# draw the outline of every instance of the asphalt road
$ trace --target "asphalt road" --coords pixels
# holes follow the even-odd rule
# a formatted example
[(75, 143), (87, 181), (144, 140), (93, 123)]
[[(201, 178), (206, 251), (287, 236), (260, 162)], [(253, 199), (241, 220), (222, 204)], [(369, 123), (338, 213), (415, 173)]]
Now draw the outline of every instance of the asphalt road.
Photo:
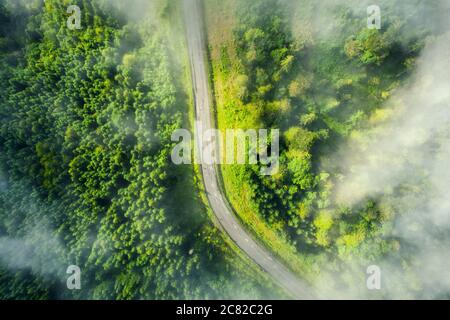
[[(210, 205), (222, 228), (237, 245), (245, 253), (295, 299), (312, 299), (311, 291), (306, 283), (300, 280), (269, 252), (255, 241), (252, 237), (242, 226), (230, 208), (226, 199), (219, 187), (218, 176), (215, 165), (201, 165), (205, 188)], [(188, 47), (190, 58), (196, 113), (196, 121), (201, 123), (203, 130), (213, 129), (212, 107), (208, 87), (208, 80), (206, 63), (206, 45), (204, 33), (202, 8), (197, 0), (183, 0)], [(200, 139), (198, 130), (196, 130), (197, 152), (201, 147), (199, 143)]]

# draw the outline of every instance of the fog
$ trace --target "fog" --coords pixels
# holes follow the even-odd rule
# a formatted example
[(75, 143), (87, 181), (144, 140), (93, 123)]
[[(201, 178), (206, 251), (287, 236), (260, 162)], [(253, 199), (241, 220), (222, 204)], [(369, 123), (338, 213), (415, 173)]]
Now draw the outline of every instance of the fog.
[(406, 26), (405, 31), (397, 40), (400, 42), (404, 42), (409, 39), (411, 35), (418, 34), (423, 30), (423, 26), (431, 27), (435, 30), (448, 30), (450, 27), (450, 19), (448, 19), (450, 12), (450, 2), (445, 0), (437, 0), (433, 1), (431, 6), (429, 1), (419, 0), (324, 0), (320, 1), (302, 0), (278, 0), (289, 7), (286, 13), (291, 18), (290, 21), (294, 36), (304, 35), (309, 35), (309, 40), (314, 43), (321, 41), (334, 41), (342, 37), (346, 38), (351, 35), (348, 30), (344, 29), (343, 20), (351, 20), (350, 28), (355, 28), (359, 30), (367, 26), (367, 8), (372, 5), (376, 5), (380, 7), (381, 21), (382, 30), (385, 31), (389, 24), (395, 23), (399, 26)]
[[(23, 271), (29, 272), (50, 283), (56, 283), (58, 287), (66, 284), (66, 270), (69, 265), (67, 261), (68, 251), (59, 238), (48, 217), (48, 213), (52, 210), (57, 210), (58, 205), (45, 203), (39, 198), (26, 180), (14, 181), (3, 179), (4, 175), (0, 168), (0, 216), (10, 223), (2, 223), (0, 241), (0, 266), (12, 272)], [(21, 221), (20, 225), (10, 225), (13, 220)], [(29, 189), (29, 194), (23, 194), (23, 189)], [(5, 232), (7, 230), (13, 232)]]
[(36, 222), (35, 227), (28, 229), (23, 237), (0, 237), (0, 261), (2, 265), (12, 271), (23, 270), (28, 270), (32, 273), (43, 277), (50, 280), (59, 280), (61, 284), (65, 282), (65, 270), (69, 265), (65, 264), (62, 254), (64, 251), (63, 247), (54, 234), (48, 226), (44, 219)]
[[(105, 259), (114, 252), (104, 250), (103, 242), (109, 239), (96, 238), (100, 225), (96, 226), (87, 239), (73, 239), (69, 231), (58, 229), (58, 222), (47, 221), (46, 215), (54, 217), (49, 211), (56, 208), (61, 208), (61, 218), (66, 212), (66, 208), (51, 204), (36, 196), (32, 181), (13, 181), (15, 177), (6, 178), (0, 173), (0, 216), (5, 211), (5, 221), (15, 220), (12, 213), (18, 211), (17, 224), (4, 230), (0, 227), (0, 268), (10, 271), (7, 275), (14, 277), (17, 271), (26, 271), (37, 277), (44, 287), (50, 286), (54, 295), (56, 282), (58, 298), (76, 297), (92, 298), (93, 291), (108, 281), (121, 281), (118, 275), (111, 275), (111, 279), (102, 279), (104, 283), (97, 279), (105, 275), (93, 275), (91, 270), (99, 264), (97, 257), (102, 254)], [(172, 0), (97, 0), (87, 1), (75, 0), (69, 3), (81, 8), (81, 29), (86, 28), (85, 6), (96, 4), (97, 14), (101, 15), (105, 13), (117, 19), (111, 19), (115, 27), (122, 28), (124, 40), (120, 48), (120, 53), (111, 58), (121, 69), (128, 61), (125, 57), (144, 71), (142, 77), (152, 77), (158, 65), (158, 57), (148, 57), (147, 47), (163, 41), (170, 59), (171, 67), (176, 81), (183, 82), (186, 74), (182, 64), (186, 62), (183, 38), (182, 21), (167, 20), (165, 16), (171, 8)], [(214, 284), (224, 280), (223, 274), (208, 265), (206, 261), (199, 263), (199, 269), (192, 272), (194, 278), (186, 280), (186, 275), (169, 272), (157, 279), (163, 283), (179, 283), (179, 298), (206, 297), (220, 293), (225, 297), (244, 298), (255, 298), (259, 295), (252, 286), (256, 282), (251, 280), (244, 284), (240, 280), (246, 277), (238, 274), (219, 287)], [(39, 13), (44, 10), (44, 0), (5, 0), (7, 7), (14, 15), (28, 17), (27, 12)], [(80, 265), (82, 276), (82, 291), (72, 292), (66, 289), (65, 284), (67, 277), (66, 270), (68, 265)], [(136, 123), (132, 119), (113, 122), (114, 129), (120, 132), (136, 132)], [(170, 247), (172, 239), (162, 237), (167, 229), (158, 230), (157, 226), (152, 229), (152, 236), (163, 238), (158, 245)], [(25, 194), (21, 202), (3, 201), (13, 194), (16, 189)], [(228, 269), (232, 253), (215, 253), (220, 256)], [(149, 139), (144, 147), (150, 150), (161, 142)], [(66, 27), (64, 19), (70, 15), (61, 10), (60, 20), (62, 29)], [(187, 250), (184, 255), (198, 255), (201, 260), (205, 254)], [(196, 292), (186, 292), (185, 284), (190, 281)], [(86, 257), (81, 257), (78, 253), (82, 249), (91, 254), (85, 264)], [(110, 114), (114, 116), (114, 106), (104, 106)], [(151, 296), (155, 292), (141, 293), (136, 292), (136, 296)], [(186, 93), (178, 91), (180, 105)], [(145, 282), (156, 280), (152, 273)], [(185, 226), (180, 224), (170, 228), (181, 229)], [(187, 113), (187, 107), (183, 103), (180, 107)], [(75, 256), (79, 257), (80, 261), (70, 260)], [(131, 271), (123, 270), (129, 273), (130, 278), (134, 276)], [(182, 253), (185, 248), (180, 248), (180, 262)], [(31, 217), (39, 217), (34, 221), (30, 221)], [(58, 236), (65, 236), (64, 241)], [(52, 4), (47, 0), (47, 6)], [(72, 221), (78, 220), (72, 217)]]
[[(450, 199), (448, 195), (450, 191), (450, 79), (450, 35), (440, 37), (426, 48), (418, 63), (418, 68), (410, 85), (399, 90), (386, 105), (392, 106), (395, 116), (386, 124), (376, 127), (361, 141), (353, 141), (338, 155), (348, 171), (343, 179), (336, 187), (336, 203), (355, 206), (368, 199), (380, 199), (381, 203), (394, 201), (398, 216), (395, 220), (391, 236), (398, 238), (400, 242), (413, 248), (412, 264), (414, 273), (423, 285), (422, 297), (432, 298), (450, 292), (450, 275), (449, 271), (450, 259), (449, 249), (450, 213)], [(377, 262), (385, 268), (385, 285), (387, 296), (396, 298), (409, 297), (408, 293), (400, 291), (397, 282), (408, 281), (403, 273), (402, 265), (395, 265), (389, 260)], [(406, 287), (412, 283), (401, 283)]]
[[(380, 237), (397, 240), (401, 245), (398, 252), (378, 260), (363, 260), (352, 256), (339, 267), (344, 270), (350, 286), (333, 286), (337, 274), (324, 271), (318, 278), (315, 284), (321, 296), (328, 298), (435, 298), (446, 297), (450, 291), (450, 196), (450, 82), (450, 34), (445, 34), (435, 39), (430, 39), (419, 59), (414, 74), (385, 104), (383, 108), (391, 112), (388, 120), (366, 130), (363, 137), (354, 138), (339, 147), (340, 151), (330, 157), (343, 169), (342, 177), (335, 185), (334, 208), (348, 207), (359, 208), (369, 199), (376, 200), (385, 211), (386, 220), (394, 218), (380, 229)], [(29, 269), (36, 274), (64, 281), (67, 264), (63, 260), (65, 252), (49, 223), (44, 220), (30, 222), (18, 237), (0, 237), (0, 262), (11, 270)], [(311, 41), (331, 41), (342, 30), (336, 16), (337, 8), (347, 6), (360, 14), (358, 25), (364, 27), (367, 7), (373, 1), (343, 1), (300, 2), (291, 0), (281, 0), (292, 7), (292, 25), (294, 33), (310, 33)], [(131, 1), (113, 0), (95, 0), (102, 5), (121, 11), (129, 22), (136, 22), (140, 19), (159, 16), (165, 9), (164, 1), (135, 0)], [(439, 1), (439, 10), (424, 13), (407, 21), (413, 29), (427, 21), (432, 21), (435, 28), (444, 31), (450, 27), (450, 19), (444, 13), (450, 11), (450, 1)], [(382, 273), (382, 289), (378, 292), (368, 291), (365, 285), (366, 268), (370, 263), (380, 266)], [(382, 21), (385, 8), (407, 15), (408, 10), (425, 2), (404, 0), (394, 2), (398, 7), (393, 7), (392, 1), (378, 1), (382, 9)], [(34, 200), (24, 200), (24, 210), (40, 210), (42, 205)], [(8, 186), (0, 174), (0, 192), (8, 191)], [(404, 254), (410, 263), (406, 271), (401, 259)], [(235, 297), (246, 297), (244, 293), (235, 292)], [(307, 22), (301, 18), (310, 15)]]

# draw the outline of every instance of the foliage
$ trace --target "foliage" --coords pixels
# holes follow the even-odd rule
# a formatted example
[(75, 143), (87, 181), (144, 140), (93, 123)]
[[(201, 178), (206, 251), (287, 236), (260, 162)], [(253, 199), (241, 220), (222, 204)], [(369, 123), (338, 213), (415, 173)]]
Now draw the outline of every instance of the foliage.
[[(281, 0), (235, 1), (233, 8), (224, 7), (219, 1), (209, 0), (207, 6), (210, 21), (214, 21), (215, 13), (226, 9), (234, 18), (228, 27), (233, 30), (231, 39), (219, 37), (214, 27), (209, 24), (214, 82), (216, 91), (218, 122), (221, 128), (258, 126), (268, 128), (280, 128), (282, 132), (280, 164), (280, 173), (270, 177), (260, 176), (256, 166), (222, 166), (224, 185), (231, 202), (241, 217), (254, 232), (292, 268), (307, 277), (322, 270), (324, 261), (336, 263), (351, 257), (366, 261), (388, 254), (397, 241), (383, 236), (394, 217), (374, 199), (355, 208), (335, 206), (334, 187), (346, 172), (345, 164), (336, 159), (336, 146), (346, 142), (350, 137), (363, 136), (370, 126), (388, 119), (393, 113), (384, 107), (385, 102), (400, 85), (406, 82), (428, 37), (439, 33), (439, 22), (429, 23), (421, 16), (423, 12), (433, 13), (439, 10), (439, 3), (416, 1), (405, 8), (399, 1), (383, 1), (383, 25), (381, 30), (367, 29), (364, 3), (352, 6), (341, 1), (285, 1)], [(226, 55), (226, 65), (216, 56), (220, 49), (222, 59)]]
[[(161, 27), (178, 11), (166, 4), (161, 20), (142, 19), (131, 23), (106, 1), (70, 1), (82, 8), (82, 30), (69, 30), (66, 26), (68, 1), (2, 1), (0, 6), (1, 34), (0, 146), (1, 150), (0, 246), (14, 241), (20, 254), (27, 254), (27, 258), (15, 268), (9, 268), (11, 258), (0, 253), (0, 298), (52, 298), (137, 299), (215, 298), (239, 295), (255, 297), (266, 296), (249, 267), (230, 250), (209, 220), (198, 194), (192, 167), (175, 167), (170, 160), (172, 131), (184, 125), (188, 99), (182, 84), (183, 67), (175, 53), (170, 39), (175, 37), (173, 29)], [(73, 263), (81, 267), (83, 290), (71, 292), (65, 288), (66, 268)]]

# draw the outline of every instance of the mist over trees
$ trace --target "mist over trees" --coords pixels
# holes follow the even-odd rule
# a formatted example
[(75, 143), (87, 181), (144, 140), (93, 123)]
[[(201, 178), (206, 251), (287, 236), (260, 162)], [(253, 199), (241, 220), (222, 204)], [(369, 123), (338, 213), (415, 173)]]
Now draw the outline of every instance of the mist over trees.
[[(192, 167), (177, 167), (169, 160), (172, 147), (170, 136), (175, 129), (187, 125), (189, 87), (185, 87), (186, 68), (183, 55), (183, 31), (180, 26), (177, 5), (171, 1), (127, 1), (127, 11), (122, 1), (15, 1), (1, 0), (0, 5), (0, 235), (0, 298), (7, 299), (84, 298), (97, 299), (151, 299), (251, 297), (270, 297), (277, 294), (277, 290), (269, 292), (270, 283), (265, 284), (247, 263), (233, 252), (213, 225), (199, 196), (197, 179)], [(69, 265), (78, 265), (82, 272), (82, 290), (69, 291), (66, 287), (66, 270)], [(81, 30), (72, 30), (67, 27), (68, 5), (78, 5), (81, 9)]]
[[(279, 129), (281, 133), (280, 171), (272, 176), (262, 176), (260, 165), (222, 165), (221, 170), (225, 192), (243, 224), (289, 268), (316, 287), (322, 298), (448, 298), (450, 293), (449, 258), (449, 142), (450, 6), (447, 0), (380, 0), (381, 29), (367, 27), (367, 8), (373, 1), (322, 0), (203, 0), (213, 89), (219, 129)], [(170, 155), (174, 145), (170, 137), (176, 129), (189, 127), (193, 110), (186, 49), (179, 2), (170, 0), (0, 0), (0, 299), (119, 299), (280, 298), (282, 294), (216, 227), (203, 195), (198, 168), (173, 165)], [(368, 291), (366, 269), (373, 264), (382, 270), (382, 290)], [(72, 264), (81, 267), (82, 290), (68, 290), (66, 269)], [(81, 29), (67, 27), (69, 5), (81, 7)]]
[[(446, 158), (445, 148), (448, 131), (448, 114), (444, 111), (449, 101), (444, 90), (437, 90), (449, 83), (436, 70), (450, 70), (445, 58), (449, 47), (444, 45), (450, 30), (448, 20), (450, 6), (444, 1), (380, 1), (376, 4), (381, 8), (381, 29), (367, 27), (367, 9), (372, 1), (292, 1), (286, 0), (232, 1), (226, 5), (214, 0), (208, 0), (206, 8), (212, 22), (215, 15), (232, 16), (218, 27), (210, 25), (209, 34), (218, 112), (218, 126), (244, 128), (252, 126), (281, 128), (283, 136), (279, 174), (271, 177), (260, 176), (256, 167), (222, 167), (226, 192), (242, 218), (290, 267), (314, 281), (324, 297), (345, 298), (379, 297), (392, 298), (439, 298), (448, 296), (449, 286), (434, 287), (438, 278), (448, 278), (444, 248), (448, 248), (448, 227), (422, 217), (436, 211), (425, 208), (437, 194), (429, 193), (430, 182), (438, 194), (445, 191), (445, 184), (429, 178), (435, 165), (422, 165), (415, 155)], [(438, 249), (426, 258), (422, 247), (399, 224), (410, 226), (427, 220), (427, 228), (437, 228), (435, 233), (422, 231), (417, 235)], [(373, 264), (382, 266), (385, 278), (384, 290), (369, 292), (366, 286), (366, 268)], [(406, 153), (404, 143), (410, 137), (422, 137), (418, 132), (432, 130), (428, 125), (439, 127), (439, 133), (415, 144), (420, 153)], [(404, 131), (406, 121), (393, 121), (399, 118), (415, 118)], [(389, 150), (382, 141), (401, 141)], [(232, 31), (232, 36), (225, 36), (224, 27)], [(447, 221), (448, 214), (437, 215)], [(402, 175), (393, 173), (400, 167)], [(427, 69), (437, 69), (433, 72), (422, 72)], [(408, 217), (415, 222), (406, 224)], [(439, 50), (439, 55), (428, 54)], [(425, 113), (435, 114), (426, 118)], [(376, 141), (381, 136), (386, 140)]]

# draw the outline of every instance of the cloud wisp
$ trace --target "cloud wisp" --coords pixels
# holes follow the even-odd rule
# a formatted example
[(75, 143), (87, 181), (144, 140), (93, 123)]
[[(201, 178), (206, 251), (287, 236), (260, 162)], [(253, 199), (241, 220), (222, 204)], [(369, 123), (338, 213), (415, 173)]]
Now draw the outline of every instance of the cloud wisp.
[(438, 298), (450, 293), (450, 251), (450, 196), (450, 104), (450, 35), (446, 34), (429, 42), (419, 60), (417, 70), (408, 85), (401, 89), (387, 102), (387, 106), (391, 106), (394, 115), (387, 122), (372, 129), (362, 137), (351, 142), (339, 152), (339, 158), (345, 169), (344, 177), (336, 186), (335, 201), (337, 205), (356, 207), (369, 199), (377, 199), (381, 205), (391, 206), (394, 212), (392, 228), (384, 236), (397, 239), (401, 245), (399, 252), (406, 252), (408, 264), (407, 268), (397, 259), (387, 258), (377, 263), (384, 268), (385, 282), (385, 291), (383, 295), (389, 298), (411, 298), (419, 296), (423, 298)]

